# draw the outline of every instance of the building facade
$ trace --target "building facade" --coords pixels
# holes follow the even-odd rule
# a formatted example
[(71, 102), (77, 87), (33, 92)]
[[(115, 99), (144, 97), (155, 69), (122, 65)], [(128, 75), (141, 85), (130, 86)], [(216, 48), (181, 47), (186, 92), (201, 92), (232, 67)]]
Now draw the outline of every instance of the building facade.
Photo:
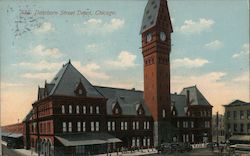
[(196, 86), (184, 88), (180, 93), (170, 94), (170, 67), (171, 33), (173, 32), (166, 0), (149, 0), (146, 6), (143, 17), (141, 30), (142, 40), (142, 53), (144, 60), (144, 92), (133, 89), (126, 89), (97, 86), (92, 85), (70, 62), (66, 63), (49, 83), (45, 82), (44, 87), (38, 87), (38, 96), (37, 101), (32, 104), (33, 108), (24, 120), (25, 129), (24, 143), (26, 148), (31, 148), (45, 155), (78, 155), (104, 153), (116, 151), (123, 147), (127, 149), (136, 148), (144, 148), (155, 147), (165, 142), (184, 142), (195, 143), (210, 142), (212, 139), (212, 128), (211, 124), (212, 116), (212, 107)]
[[(220, 114), (219, 113), (217, 117), (217, 115), (213, 115), (212, 118), (212, 130), (213, 142), (218, 142), (216, 141), (221, 142), (221, 141), (224, 142), (225, 140), (225, 134), (224, 119), (224, 115)], [(217, 141), (217, 137), (218, 135), (218, 139)]]
[[(250, 135), (250, 103), (248, 102), (249, 103), (240, 100), (236, 100), (226, 105), (224, 105), (225, 111), (225, 133), (226, 139), (229, 139), (229, 141), (231, 137), (236, 139), (241, 137), (245, 135), (248, 136)], [(239, 136), (237, 137), (232, 137), (234, 136)]]

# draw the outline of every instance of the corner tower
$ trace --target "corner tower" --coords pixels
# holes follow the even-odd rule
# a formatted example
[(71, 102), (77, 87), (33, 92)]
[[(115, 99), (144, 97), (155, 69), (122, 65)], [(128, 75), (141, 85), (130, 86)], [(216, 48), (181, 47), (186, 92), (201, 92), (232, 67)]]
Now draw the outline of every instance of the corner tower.
[(167, 2), (166, 0), (148, 0), (148, 2), (145, 9), (140, 32), (142, 36), (142, 52), (144, 60), (144, 98), (147, 105), (151, 113), (154, 120), (154, 145), (156, 146), (163, 142), (167, 142), (171, 141), (171, 133), (170, 135), (171, 127), (170, 121), (171, 115), (170, 85), (170, 64), (169, 59), (171, 48), (171, 33), (173, 32)]

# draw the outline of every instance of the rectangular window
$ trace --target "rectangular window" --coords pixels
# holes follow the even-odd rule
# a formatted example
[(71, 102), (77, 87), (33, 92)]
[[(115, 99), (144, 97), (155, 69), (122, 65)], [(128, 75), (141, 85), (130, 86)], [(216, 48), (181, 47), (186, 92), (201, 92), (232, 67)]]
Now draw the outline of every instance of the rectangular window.
[(181, 127), (180, 126), (180, 122), (178, 120), (177, 122), (177, 128)]
[(86, 124), (87, 123), (83, 122), (83, 132), (87, 131), (86, 130)]
[(148, 138), (147, 141), (147, 145), (149, 148), (150, 144), (150, 138)]
[(150, 129), (149, 120), (147, 123), (147, 129)]
[(240, 119), (244, 119), (244, 111), (242, 109), (240, 112)]
[(99, 106), (96, 106), (96, 114), (99, 114)]
[(121, 122), (121, 130), (124, 130), (124, 122)]
[(189, 142), (189, 135), (187, 133), (186, 138), (186, 142)]
[(112, 130), (115, 131), (115, 122), (113, 120), (112, 125)]
[(229, 124), (227, 124), (228, 131), (231, 132), (231, 125)]
[(250, 123), (247, 124), (247, 130), (249, 134), (250, 132)]
[(128, 130), (127, 124), (128, 125), (126, 121), (125, 123), (125, 127), (124, 125), (126, 131), (127, 130)]
[(135, 138), (132, 138), (132, 147), (136, 146), (135, 145)]
[(237, 111), (234, 111), (233, 114), (235, 120), (237, 117)]
[(94, 129), (94, 122), (91, 122), (91, 131), (94, 131), (95, 127)]
[(165, 118), (166, 114), (166, 112), (164, 108), (162, 112), (162, 117)]
[(136, 129), (139, 130), (139, 121), (137, 121), (136, 124)]
[(76, 108), (76, 113), (79, 114), (79, 105), (77, 105)]
[(137, 147), (140, 147), (140, 139), (138, 137), (136, 143)]
[(99, 131), (99, 122), (96, 122), (96, 131)]
[(135, 129), (135, 122), (133, 120), (132, 127), (134, 131)]
[(69, 122), (68, 125), (68, 131), (71, 132), (72, 132), (72, 122)]
[(72, 105), (69, 105), (69, 112), (71, 115), (72, 111)]
[(111, 123), (112, 122), (108, 121), (108, 131), (111, 131)]
[(94, 107), (90, 106), (90, 114), (94, 113), (93, 112), (93, 108)]
[(231, 118), (231, 114), (229, 110), (227, 113), (227, 118), (230, 119)]
[(194, 134), (192, 134), (192, 142), (194, 142)]
[(247, 118), (250, 119), (250, 110), (247, 110)]
[(80, 132), (81, 130), (81, 122), (77, 122), (77, 131)]
[(243, 133), (244, 131), (244, 124), (240, 124), (240, 132)]
[(194, 128), (194, 121), (191, 121), (191, 128)]
[(67, 127), (66, 122), (63, 122), (63, 132), (66, 132), (67, 131)]
[(237, 132), (237, 124), (234, 124), (234, 132)]
[(146, 144), (146, 138), (143, 138), (143, 145), (145, 148)]
[(63, 105), (61, 106), (62, 114), (65, 114), (65, 106)]
[(83, 106), (83, 114), (86, 114), (86, 106)]
[(148, 127), (147, 126), (145, 120), (143, 124), (144, 130)]

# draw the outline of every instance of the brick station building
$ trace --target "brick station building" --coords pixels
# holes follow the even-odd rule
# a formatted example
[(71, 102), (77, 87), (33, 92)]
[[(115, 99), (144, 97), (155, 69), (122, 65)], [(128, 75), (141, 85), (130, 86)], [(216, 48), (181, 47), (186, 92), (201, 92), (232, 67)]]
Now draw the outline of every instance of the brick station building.
[(173, 32), (166, 0), (149, 0), (145, 9), (140, 33), (142, 37), (142, 53), (144, 60), (144, 92), (133, 89), (126, 89), (97, 86), (92, 85), (70, 62), (66, 63), (49, 83), (45, 82), (44, 87), (38, 87), (38, 96), (37, 101), (32, 104), (33, 108), (23, 122), (24, 132), (24, 143), (26, 148), (32, 148), (45, 155), (77, 155), (103, 153), (114, 151), (122, 147), (129, 149), (133, 147), (138, 147), (142, 148), (155, 147), (165, 142), (182, 142), (199, 143), (212, 141), (211, 127), (212, 107), (196, 86), (184, 88), (179, 94), (170, 94), (170, 68), (171, 34)]

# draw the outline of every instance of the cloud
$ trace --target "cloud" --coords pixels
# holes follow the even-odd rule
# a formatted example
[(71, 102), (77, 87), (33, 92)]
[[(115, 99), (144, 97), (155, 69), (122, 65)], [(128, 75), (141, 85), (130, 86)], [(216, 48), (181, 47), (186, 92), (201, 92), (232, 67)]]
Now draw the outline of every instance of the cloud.
[(234, 82), (238, 82), (239, 84), (239, 82), (244, 83), (248, 82), (247, 83), (249, 82), (250, 74), (249, 72), (246, 72), (242, 74), (233, 79)]
[(208, 63), (209, 63), (209, 61), (205, 59), (199, 58), (193, 59), (187, 58), (183, 58), (181, 59), (176, 59), (172, 61), (172, 68), (184, 67), (189, 68), (198, 68), (203, 66)]
[(223, 43), (222, 42), (218, 40), (213, 40), (215, 41), (211, 41), (210, 43), (205, 44), (205, 48), (206, 47), (212, 50), (215, 50), (223, 47)]
[(85, 51), (88, 52), (100, 52), (104, 47), (104, 45), (103, 44), (99, 44), (94, 43), (90, 44), (85, 47)]
[(28, 67), (29, 69), (42, 70), (46, 69), (47, 70), (57, 70), (61, 67), (63, 63), (61, 62), (50, 62), (43, 60), (42, 61), (33, 63), (34, 62), (21, 62), (17, 64), (12, 64), (15, 66), (24, 67)]
[(197, 33), (199, 34), (204, 31), (209, 29), (213, 26), (215, 22), (211, 19), (208, 19), (202, 18), (197, 21), (189, 20), (185, 20), (183, 25), (178, 29), (176, 29), (182, 33), (187, 34), (197, 34)]
[(242, 45), (241, 51), (236, 53), (233, 55), (232, 54), (232, 58), (243, 58), (247, 56), (249, 56), (249, 50), (250, 52), (249, 48), (250, 50), (250, 44), (248, 43), (246, 43)]
[(5, 82), (1, 82), (1, 89), (4, 89), (12, 87), (16, 88), (17, 87), (21, 87), (26, 86), (26, 84), (20, 83), (15, 83)]
[(34, 30), (34, 33), (46, 33), (54, 31), (55, 29), (51, 23), (49, 22), (45, 22), (41, 24), (38, 28)]
[(111, 77), (104, 72), (100, 70), (100, 66), (98, 64), (94, 63), (90, 63), (85, 65), (80, 65), (82, 64), (78, 61), (73, 61), (72, 63), (79, 71), (83, 73), (83, 75), (88, 77), (88, 79), (99, 79), (106, 80), (110, 78)]
[(63, 56), (62, 52), (57, 48), (47, 48), (43, 45), (40, 44), (38, 45), (29, 51), (31, 52), (31, 53), (36, 55), (44, 57), (47, 56), (51, 57), (58, 58)]
[(120, 68), (124, 69), (134, 67), (136, 66), (135, 61), (136, 59), (136, 55), (134, 55), (130, 52), (126, 51), (121, 51), (116, 60), (112, 60), (107, 62), (107, 64), (113, 67)]
[(55, 73), (47, 72), (42, 72), (38, 73), (25, 73), (22, 75), (20, 76), (27, 79), (31, 79), (42, 80), (52, 79), (52, 77), (53, 77)]
[(109, 22), (105, 22), (100, 19), (96, 19), (92, 18), (84, 22), (83, 25), (74, 25), (78, 31), (82, 32), (82, 33), (90, 35), (95, 34), (102, 34), (111, 33), (117, 30), (122, 28), (124, 25), (125, 21), (121, 19), (115, 18), (111, 19)]

